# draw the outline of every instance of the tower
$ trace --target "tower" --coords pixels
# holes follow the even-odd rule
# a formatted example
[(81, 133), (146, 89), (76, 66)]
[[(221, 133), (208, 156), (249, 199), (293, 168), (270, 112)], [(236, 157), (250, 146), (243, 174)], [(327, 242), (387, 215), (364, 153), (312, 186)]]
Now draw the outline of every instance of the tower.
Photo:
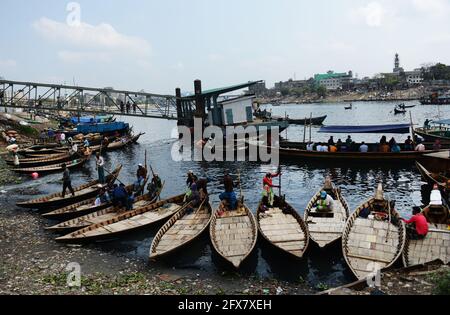
[(399, 55), (397, 52), (395, 56), (395, 61), (394, 66), (395, 66), (393, 71), (394, 73), (398, 73), (403, 71), (403, 68), (400, 67), (400, 62)]

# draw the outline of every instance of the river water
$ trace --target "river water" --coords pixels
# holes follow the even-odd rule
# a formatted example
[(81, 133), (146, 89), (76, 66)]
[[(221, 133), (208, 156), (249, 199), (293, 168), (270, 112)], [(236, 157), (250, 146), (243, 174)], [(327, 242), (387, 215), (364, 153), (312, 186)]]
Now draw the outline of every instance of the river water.
[[(247, 204), (255, 212), (261, 195), (261, 181), (266, 172), (276, 170), (270, 166), (252, 162), (174, 162), (171, 156), (171, 149), (177, 141), (176, 122), (141, 118), (116, 117), (131, 124), (136, 132), (147, 132), (136, 145), (121, 151), (107, 153), (105, 157), (107, 168), (112, 169), (119, 163), (125, 165), (119, 179), (125, 183), (133, 182), (138, 162), (143, 164), (146, 149), (148, 156), (148, 161), (166, 183), (162, 197), (167, 197), (184, 192), (185, 175), (189, 169), (211, 180), (209, 188), (213, 208), (218, 205), (218, 195), (222, 189), (220, 182), (224, 169), (229, 169), (235, 176), (240, 169), (243, 193)], [(391, 166), (387, 164), (376, 167), (352, 164), (340, 166), (289, 161), (285, 162), (281, 161), (283, 172), (282, 181), (283, 191), (288, 201), (301, 213), (311, 198), (321, 186), (325, 177), (329, 174), (335, 183), (339, 185), (352, 211), (361, 203), (372, 196), (378, 182), (382, 182), (387, 196), (397, 201), (397, 207), (402, 216), (409, 217), (413, 205), (420, 205), (425, 202), (429, 193), (413, 164)], [(296, 260), (277, 251), (260, 239), (254, 252), (244, 264), (240, 272), (245, 276), (268, 277), (291, 281), (305, 280), (314, 285), (321, 283), (331, 286), (337, 286), (355, 280), (345, 263), (341, 253), (340, 242), (322, 251), (312, 242), (303, 260)], [(393, 115), (394, 103), (372, 103), (354, 102), (352, 111), (344, 110), (345, 104), (284, 105), (277, 107), (266, 106), (268, 110), (272, 109), (274, 115), (288, 115), (293, 118), (328, 115), (325, 124), (365, 124), (410, 123), (409, 115)], [(200, 270), (209, 273), (219, 273), (229, 269), (210, 247), (208, 232), (201, 238), (179, 252), (175, 255), (152, 265), (179, 269)], [(151, 242), (159, 227), (131, 233), (113, 241), (97, 244), (101, 249), (140, 259), (146, 264)], [(450, 107), (423, 106), (416, 102), (407, 102), (418, 105), (411, 110), (414, 123), (422, 124), (426, 118), (435, 119), (450, 117)], [(60, 189), (60, 174), (44, 177), (34, 182), (28, 182), (23, 185), (35, 187), (43, 194), (51, 193)], [(77, 185), (96, 176), (94, 160), (83, 169), (72, 173), (73, 182)], [(303, 140), (303, 126), (290, 126), (287, 131), (287, 139), (294, 141)], [(353, 135), (355, 141), (377, 142), (382, 135)], [(326, 141), (330, 135), (317, 133), (318, 129), (314, 128), (312, 132), (313, 141)], [(400, 141), (404, 141), (405, 135), (393, 135)], [(336, 141), (340, 136), (344, 140), (346, 135), (335, 135)]]

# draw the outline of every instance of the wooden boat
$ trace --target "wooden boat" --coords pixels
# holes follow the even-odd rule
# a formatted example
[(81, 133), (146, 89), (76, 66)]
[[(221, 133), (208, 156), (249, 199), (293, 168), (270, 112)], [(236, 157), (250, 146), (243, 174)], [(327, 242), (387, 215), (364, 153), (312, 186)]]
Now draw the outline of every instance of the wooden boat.
[(64, 162), (60, 162), (53, 164), (47, 164), (43, 166), (39, 166), (26, 168), (17, 168), (11, 169), (15, 172), (21, 174), (30, 174), (36, 172), (41, 175), (46, 174), (57, 172), (61, 172), (63, 169), (62, 165), (65, 164), (68, 169), (72, 169), (83, 166), (89, 158), (79, 158), (73, 160)]
[[(65, 153), (61, 155), (57, 155), (56, 157), (43, 158), (19, 159), (19, 163), (18, 167), (23, 168), (28, 168), (45, 166), (54, 164), (67, 162), (73, 159), (73, 155), (72, 157), (69, 153)], [(15, 165), (13, 161), (8, 160), (7, 163), (11, 165)]]
[(394, 114), (405, 114), (407, 111), (405, 109), (401, 109), (396, 107), (394, 110)]
[(398, 104), (396, 107), (401, 109), (412, 108), (416, 107), (416, 105), (412, 105)]
[[(57, 209), (47, 213), (43, 214), (43, 217), (53, 220), (59, 220), (63, 219), (68, 220), (72, 218), (83, 216), (87, 214), (108, 208), (112, 206), (112, 202), (108, 202), (103, 204), (99, 206), (95, 206), (94, 204), (97, 197), (95, 197), (67, 206)], [(130, 185), (126, 187), (127, 191), (133, 188), (134, 185)]]
[(322, 126), (319, 131), (319, 133), (328, 133), (351, 134), (368, 133), (372, 134), (375, 133), (384, 134), (388, 133), (397, 134), (405, 134), (410, 132), (410, 124), (385, 124), (383, 125), (358, 125), (360, 126), (352, 125), (332, 125)]
[[(74, 188), (75, 194), (74, 198), (69, 192), (64, 199), (62, 197), (62, 193), (56, 193), (46, 196), (25, 202), (20, 202), (15, 205), (23, 208), (36, 209), (45, 209), (49, 211), (56, 208), (65, 206), (96, 196), (101, 188), (97, 179), (86, 184)], [(113, 183), (117, 178), (122, 168), (122, 164), (109, 174), (106, 178), (106, 183)]]
[(306, 125), (304, 124), (308, 125), (319, 126), (323, 124), (327, 117), (327, 115), (324, 116), (311, 118), (301, 119), (288, 119), (289, 124)]
[(230, 262), (235, 268), (239, 268), (241, 264), (250, 254), (253, 250), (256, 244), (258, 232), (256, 220), (253, 214), (248, 207), (241, 203), (236, 211), (225, 211), (221, 216), (219, 215), (220, 207), (214, 214), (210, 226), (210, 235), (213, 246), (217, 253), (226, 260)]
[(275, 196), (273, 208), (266, 209), (261, 201), (258, 207), (256, 217), (259, 231), (264, 238), (270, 243), (276, 247), (298, 258), (304, 257), (303, 256), (308, 247), (310, 238), (308, 228), (307, 226), (297, 211), (282, 198)]
[[(358, 279), (362, 279), (373, 274), (378, 271), (390, 267), (399, 258), (403, 251), (406, 239), (405, 226), (398, 213), (391, 207), (391, 203), (383, 197), (383, 192), (381, 184), (380, 184), (374, 197), (360, 205), (349, 218), (346, 223), (342, 239), (342, 248), (344, 257), (350, 269)], [(364, 211), (370, 214), (367, 219), (360, 216)]]
[(446, 184), (450, 178), (447, 177), (441, 174), (433, 173), (427, 170), (421, 163), (417, 162), (416, 161), (416, 166), (420, 173), (421, 173), (422, 177), (428, 184), (432, 186), (436, 183), (441, 189), (441, 191), (446, 192)]
[[(325, 184), (321, 189), (309, 202), (304, 213), (304, 220), (308, 226), (311, 240), (318, 244), (321, 249), (341, 239), (344, 228), (349, 215), (349, 208), (347, 203), (341, 193), (341, 190), (333, 185), (331, 182)], [(333, 206), (331, 212), (318, 212), (316, 206), (317, 203), (320, 199), (321, 191), (324, 191), (333, 198)]]
[[(88, 214), (83, 215), (50, 227), (45, 228), (55, 232), (63, 232), (68, 233), (72, 231), (84, 228), (94, 224), (98, 224), (111, 219), (125, 212), (126, 212), (125, 208), (115, 207), (111, 203), (104, 207), (100, 208), (92, 207), (92, 211), (88, 212), (82, 211)], [(156, 202), (160, 196), (162, 189), (156, 193), (155, 196), (151, 197), (147, 194), (140, 196), (136, 198), (133, 204), (134, 209), (142, 208), (152, 204)]]
[[(295, 158), (301, 160), (324, 160), (333, 162), (338, 161), (387, 161), (391, 162), (408, 160), (412, 161), (421, 159), (426, 154), (440, 152), (440, 150), (412, 151), (402, 151), (398, 153), (390, 152), (385, 153), (381, 152), (377, 152), (379, 144), (367, 144), (369, 148), (369, 152), (365, 153), (357, 152), (357, 148), (352, 148), (352, 152), (344, 152), (340, 151), (336, 152), (324, 152), (310, 151), (306, 150), (306, 143), (282, 142), (279, 151), (280, 156)], [(260, 148), (267, 150), (271, 150), (266, 146), (259, 144)], [(402, 150), (404, 149), (404, 144), (399, 144)]]
[(205, 198), (199, 207), (188, 213), (189, 206), (184, 208), (176, 213), (157, 233), (152, 242), (149, 255), (150, 259), (156, 259), (174, 252), (192, 242), (204, 232), (208, 228), (212, 218), (212, 211), (209, 203)]
[(439, 259), (445, 264), (448, 264), (450, 260), (450, 232), (449, 228), (450, 224), (450, 211), (448, 206), (445, 202), (442, 206), (427, 206), (422, 212), (429, 224), (429, 231), (426, 237), (422, 240), (412, 240), (407, 237), (402, 257), (405, 266), (410, 266), (427, 263)]
[(31, 155), (40, 155), (55, 154), (59, 154), (64, 153), (68, 151), (68, 148), (62, 147), (57, 147), (59, 148), (38, 149), (35, 150), (31, 149), (27, 149), (19, 150), (18, 153), (19, 154), (24, 156), (27, 157)]
[[(20, 161), (25, 163), (33, 162), (37, 162), (45, 160), (53, 159), (62, 157), (68, 155), (68, 153), (59, 153), (57, 154), (52, 154), (45, 156), (43, 156), (39, 155), (35, 157), (21, 158), (20, 157)], [(5, 158), (6, 163), (12, 165), (14, 164), (14, 160), (10, 158)]]
[(78, 242), (89, 241), (102, 238), (109, 238), (121, 233), (128, 232), (141, 228), (150, 226), (169, 218), (182, 209), (184, 204), (184, 194), (180, 195), (120, 214), (99, 223), (96, 223), (56, 239), (58, 242)]

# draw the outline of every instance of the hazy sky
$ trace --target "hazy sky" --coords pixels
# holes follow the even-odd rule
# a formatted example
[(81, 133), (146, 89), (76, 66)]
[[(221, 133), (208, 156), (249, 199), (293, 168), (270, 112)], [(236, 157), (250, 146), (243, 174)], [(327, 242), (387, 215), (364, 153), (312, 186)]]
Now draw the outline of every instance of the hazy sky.
[(201, 79), (205, 88), (209, 88), (262, 79), (271, 87), (274, 82), (291, 78), (303, 79), (331, 69), (340, 72), (352, 70), (361, 77), (392, 70), (394, 54), (400, 53), (402, 66), (408, 70), (418, 67), (423, 63), (438, 62), (450, 63), (450, 0), (269, 0), (193, 0), (139, 1), (98, 0), (78, 1), (81, 9), (81, 21), (77, 24), (76, 11), (66, 11), (69, 1), (53, 0), (1, 0), (0, 37), (0, 76), (15, 80), (73, 84), (99, 87), (112, 86), (117, 89), (144, 90), (149, 92), (173, 94), (176, 87), (193, 91), (193, 79)]

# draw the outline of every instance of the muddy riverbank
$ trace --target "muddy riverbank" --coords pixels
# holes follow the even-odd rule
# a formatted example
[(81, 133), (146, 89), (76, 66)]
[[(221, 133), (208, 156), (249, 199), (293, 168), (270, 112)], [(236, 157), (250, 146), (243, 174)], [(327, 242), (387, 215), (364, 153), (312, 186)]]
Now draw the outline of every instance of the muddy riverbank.
[[(2, 206), (0, 210), (0, 294), (137, 294), (159, 294), (163, 295), (186, 294), (274, 294), (311, 294), (318, 291), (302, 281), (297, 284), (268, 279), (263, 280), (252, 277), (243, 277), (234, 273), (226, 273), (214, 275), (198, 270), (180, 270), (161, 267), (154, 268), (145, 261), (108, 253), (94, 246), (67, 246), (56, 243), (50, 233), (44, 230), (45, 222), (38, 214), (15, 208), (15, 198), (8, 198), (5, 194), (0, 197)], [(81, 267), (81, 287), (69, 288), (66, 283), (68, 272), (65, 268), (71, 263), (78, 263)], [(9, 191), (8, 194), (24, 193), (24, 191)], [(32, 190), (25, 193), (32, 194)]]

